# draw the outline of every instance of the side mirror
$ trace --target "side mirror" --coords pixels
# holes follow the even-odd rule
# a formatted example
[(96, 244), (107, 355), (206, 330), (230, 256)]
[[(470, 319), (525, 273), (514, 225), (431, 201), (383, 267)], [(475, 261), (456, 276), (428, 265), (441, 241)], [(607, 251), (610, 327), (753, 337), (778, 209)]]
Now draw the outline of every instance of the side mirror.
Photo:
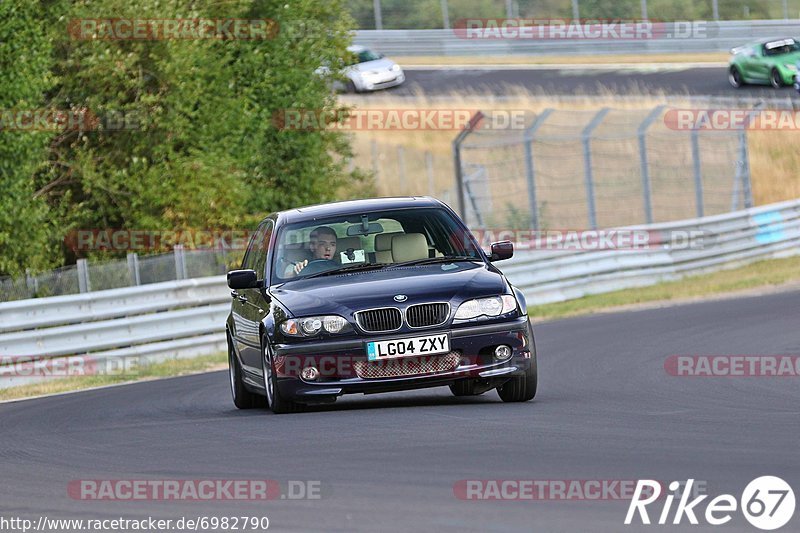
[(234, 270), (227, 273), (227, 283), (230, 289), (239, 289), (258, 288), (258, 281), (256, 271), (247, 269), (245, 270)]
[(491, 248), (490, 261), (494, 262), (511, 258), (513, 255), (513, 242), (506, 240), (504, 241), (495, 242), (491, 244)]

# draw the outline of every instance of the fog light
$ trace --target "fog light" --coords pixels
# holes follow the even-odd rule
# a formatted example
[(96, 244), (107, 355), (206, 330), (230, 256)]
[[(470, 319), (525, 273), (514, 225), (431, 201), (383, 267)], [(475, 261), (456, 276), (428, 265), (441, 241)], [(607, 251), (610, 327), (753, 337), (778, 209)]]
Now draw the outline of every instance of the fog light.
[(509, 359), (512, 354), (512, 350), (510, 346), (506, 345), (499, 345), (495, 350), (495, 359), (499, 361), (504, 361)]
[(308, 381), (313, 381), (317, 380), (319, 376), (319, 372), (316, 367), (310, 366), (312, 367), (306, 367), (302, 370), (301, 375), (302, 379)]

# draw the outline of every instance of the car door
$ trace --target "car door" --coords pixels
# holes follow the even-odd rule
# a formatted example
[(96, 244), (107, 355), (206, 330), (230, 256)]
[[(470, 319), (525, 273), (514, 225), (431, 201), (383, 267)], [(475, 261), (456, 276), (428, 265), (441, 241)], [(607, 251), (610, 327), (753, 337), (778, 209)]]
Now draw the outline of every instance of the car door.
[(753, 55), (750, 59), (752, 62), (751, 75), (754, 80), (761, 82), (768, 82), (771, 68), (770, 67), (770, 63), (765, 53), (765, 45), (759, 45), (753, 50)]
[[(244, 331), (241, 354), (243, 366), (247, 371), (258, 375), (262, 375), (260, 325), (269, 308), (261, 288), (252, 288), (240, 291), (242, 307), (242, 319), (244, 327)], [(253, 262), (251, 268), (256, 271), (259, 280), (264, 280), (266, 275), (266, 266), (270, 241), (274, 222), (270, 218), (260, 225), (251, 244), (252, 258)]]
[[(237, 352), (243, 363), (247, 349), (247, 344), (252, 335), (247, 332), (250, 327), (248, 316), (249, 307), (247, 304), (247, 297), (246, 290), (240, 289), (235, 290), (231, 290), (232, 303), (231, 307), (232, 327), (231, 335)], [(259, 232), (257, 230), (251, 238), (246, 251), (242, 262), (241, 269), (253, 269), (255, 262), (255, 255), (254, 246)]]

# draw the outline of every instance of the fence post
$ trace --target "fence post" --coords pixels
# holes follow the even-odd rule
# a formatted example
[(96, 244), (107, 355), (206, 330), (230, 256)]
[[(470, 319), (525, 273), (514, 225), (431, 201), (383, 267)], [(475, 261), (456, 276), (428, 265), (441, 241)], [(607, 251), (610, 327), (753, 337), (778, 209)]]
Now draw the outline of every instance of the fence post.
[(637, 129), (639, 148), (641, 173), (643, 192), (643, 199), (646, 223), (651, 225), (653, 222), (651, 185), (649, 173), (649, 168), (646, 143), (646, 132), (658, 116), (660, 116), (665, 106), (661, 105), (653, 109)]
[(576, 21), (580, 18), (579, 9), (579, 1), (577, 0), (572, 0), (572, 16), (575, 21)]
[(753, 207), (752, 189), (747, 138), (746, 129), (742, 129), (739, 133), (739, 160), (737, 166), (737, 174), (739, 174), (740, 183), (742, 188), (745, 209)]
[(380, 170), (378, 158), (378, 149), (376, 140), (371, 140), (371, 151), (372, 169), (375, 176), (376, 180), (378, 180), (380, 176)]
[(404, 152), (404, 148), (402, 145), (398, 145), (397, 148), (398, 168), (400, 180), (400, 194), (402, 195), (407, 194), (407, 181), (405, 161)]
[(25, 269), (26, 287), (29, 294), (28, 298), (33, 298), (38, 292), (38, 279), (32, 275), (30, 269)]
[(449, 19), (448, 4), (448, 0), (441, 0), (440, 5), (441, 3), (441, 9), (443, 21), (443, 29), (450, 29)]
[(643, 20), (647, 21), (648, 19), (648, 9), (647, 0), (641, 0), (641, 16)]
[(456, 184), (459, 215), (466, 220), (466, 210), (464, 194), (463, 172), (461, 158), (461, 145), (465, 139), (474, 129), (480, 121), (485, 117), (481, 111), (477, 111), (470, 119), (469, 123), (461, 130), (452, 143)]
[(716, 21), (720, 20), (719, 19), (719, 15), (718, 0), (712, 0), (712, 18)]
[(381, 0), (373, 0), (375, 27), (376, 30), (383, 30), (382, 21), (382, 17)]
[(695, 127), (691, 132), (691, 142), (694, 173), (696, 207), (696, 215), (698, 218), (704, 216), (704, 206), (702, 176), (699, 143), (699, 130)]
[(130, 280), (132, 286), (137, 286), (141, 285), (140, 273), (139, 268), (138, 254), (134, 253), (127, 253), (127, 263), (129, 272)]
[(435, 196), (436, 194), (435, 183), (434, 178), (433, 157), (430, 151), (425, 150), (426, 171), (428, 183), (428, 196)]
[(539, 115), (525, 131), (524, 135), (526, 176), (528, 188), (528, 196), (529, 206), (531, 213), (531, 229), (535, 230), (539, 230), (538, 203), (535, 182), (535, 171), (532, 146), (536, 132), (549, 116), (553, 112), (553, 108), (547, 108)]
[(88, 270), (88, 264), (87, 259), (77, 259), (77, 271), (79, 290), (80, 293), (86, 293), (91, 291), (91, 288)]
[(179, 280), (187, 279), (188, 277), (185, 260), (185, 253), (183, 245), (175, 245), (173, 253), (175, 262), (176, 274), (176, 279)]
[(584, 154), (584, 161), (585, 183), (588, 211), (589, 224), (592, 230), (597, 228), (597, 221), (592, 171), (591, 150), (591, 135), (593, 131), (602, 121), (609, 111), (609, 108), (602, 108), (592, 119), (588, 125), (583, 130), (582, 135)]

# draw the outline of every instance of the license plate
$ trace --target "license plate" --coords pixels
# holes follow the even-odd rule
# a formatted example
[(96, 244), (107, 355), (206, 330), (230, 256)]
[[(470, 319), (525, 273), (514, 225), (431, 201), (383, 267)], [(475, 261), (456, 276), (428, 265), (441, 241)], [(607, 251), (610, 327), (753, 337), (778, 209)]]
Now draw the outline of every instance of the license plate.
[(447, 334), (381, 341), (367, 342), (367, 349), (368, 360), (372, 361), (413, 356), (446, 353), (450, 351), (449, 340)]

